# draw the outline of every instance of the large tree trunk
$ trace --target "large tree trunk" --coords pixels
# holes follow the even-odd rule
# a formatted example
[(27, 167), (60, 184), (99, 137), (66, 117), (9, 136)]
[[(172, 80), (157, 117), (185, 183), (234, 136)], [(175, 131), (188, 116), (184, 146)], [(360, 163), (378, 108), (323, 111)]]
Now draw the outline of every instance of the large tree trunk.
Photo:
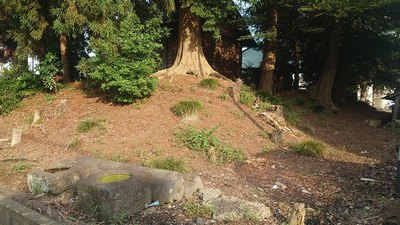
[(340, 42), (341, 30), (341, 26), (338, 21), (335, 21), (330, 32), (328, 48), (327, 57), (322, 76), (319, 80), (314, 93), (313, 97), (317, 99), (318, 101), (332, 109), (336, 109), (336, 108), (332, 100), (332, 91), (337, 71), (338, 67), (339, 54)]
[(71, 82), (70, 72), (69, 68), (68, 49), (67, 50), (68, 42), (66, 33), (62, 33), (60, 37), (60, 48), (61, 58), (63, 69), (63, 81), (66, 82)]
[(207, 77), (211, 75), (222, 76), (212, 68), (205, 57), (202, 46), (200, 21), (199, 17), (190, 12), (190, 6), (182, 6), (179, 10), (179, 42), (178, 47), (177, 54), (176, 58), (172, 67), (158, 72), (154, 75), (158, 77), (162, 77), (166, 75), (183, 74), (193, 74), (199, 77)]
[(277, 30), (278, 14), (276, 9), (273, 9), (270, 13), (267, 19), (267, 30), (273, 34), (270, 38), (265, 40), (264, 45), (264, 53), (262, 65), (261, 72), (260, 76), (259, 89), (267, 92), (272, 94), (273, 92), (274, 82), (273, 84), (276, 59), (276, 48), (277, 40), (276, 42), (277, 34)]

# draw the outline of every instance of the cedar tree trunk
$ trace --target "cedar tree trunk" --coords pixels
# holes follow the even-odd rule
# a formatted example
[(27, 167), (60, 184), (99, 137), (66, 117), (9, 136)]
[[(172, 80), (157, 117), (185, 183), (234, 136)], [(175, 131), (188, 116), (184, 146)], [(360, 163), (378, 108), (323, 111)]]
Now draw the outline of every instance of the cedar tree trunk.
[(179, 10), (179, 42), (178, 47), (177, 54), (176, 58), (172, 67), (165, 70), (160, 71), (154, 74), (154, 76), (161, 77), (165, 75), (182, 74), (191, 74), (195, 75), (199, 77), (207, 77), (211, 75), (222, 76), (212, 68), (205, 57), (203, 50), (201, 36), (201, 27), (200, 18), (196, 15), (190, 12), (190, 6), (182, 6)]
[(317, 99), (321, 103), (327, 106), (332, 109), (337, 109), (333, 103), (332, 98), (332, 91), (338, 67), (339, 54), (341, 31), (341, 26), (338, 21), (335, 21), (330, 32), (328, 47), (327, 57), (326, 62), (324, 66), (323, 73), (318, 82), (313, 97)]
[(60, 48), (61, 58), (63, 69), (63, 81), (66, 82), (71, 82), (70, 72), (69, 69), (69, 65), (68, 52), (67, 45), (68, 47), (67, 37), (66, 33), (62, 33), (60, 37)]
[(273, 83), (275, 67), (276, 59), (276, 40), (277, 30), (278, 14), (276, 9), (273, 9), (270, 13), (267, 19), (267, 30), (273, 34), (270, 40), (265, 39), (264, 46), (264, 53), (261, 71), (260, 77), (259, 88), (260, 90), (265, 91), (272, 94), (273, 92), (274, 83)]

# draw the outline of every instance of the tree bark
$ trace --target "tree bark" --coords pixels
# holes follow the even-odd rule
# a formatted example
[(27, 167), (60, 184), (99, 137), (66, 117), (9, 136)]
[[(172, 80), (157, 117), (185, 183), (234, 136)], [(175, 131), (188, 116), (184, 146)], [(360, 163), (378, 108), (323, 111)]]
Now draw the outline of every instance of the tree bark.
[(179, 10), (179, 42), (178, 47), (177, 54), (176, 58), (172, 67), (165, 70), (160, 71), (154, 74), (154, 76), (161, 77), (166, 75), (183, 74), (191, 74), (195, 75), (199, 77), (207, 77), (211, 75), (218, 76), (222, 76), (212, 68), (205, 57), (203, 50), (201, 36), (201, 29), (200, 18), (196, 15), (190, 12), (190, 6), (182, 6)]
[(327, 57), (326, 62), (324, 66), (323, 73), (318, 82), (313, 97), (317, 99), (319, 102), (332, 109), (336, 109), (336, 108), (332, 100), (332, 91), (338, 67), (341, 30), (341, 25), (339, 21), (335, 21), (330, 32), (329, 39)]
[(276, 59), (277, 29), (278, 18), (278, 14), (276, 9), (272, 9), (267, 19), (267, 30), (273, 34), (269, 41), (267, 38), (264, 43), (264, 53), (261, 71), (260, 77), (259, 88), (260, 90), (265, 91), (271, 94), (273, 93), (274, 81), (274, 76)]
[(71, 79), (69, 67), (68, 50), (67, 48), (68, 46), (68, 42), (66, 33), (62, 33), (60, 37), (60, 48), (61, 58), (63, 69), (63, 82), (71, 82)]
[(367, 81), (363, 81), (360, 85), (360, 96), (359, 101), (363, 102), (367, 102), (368, 98), (368, 83)]

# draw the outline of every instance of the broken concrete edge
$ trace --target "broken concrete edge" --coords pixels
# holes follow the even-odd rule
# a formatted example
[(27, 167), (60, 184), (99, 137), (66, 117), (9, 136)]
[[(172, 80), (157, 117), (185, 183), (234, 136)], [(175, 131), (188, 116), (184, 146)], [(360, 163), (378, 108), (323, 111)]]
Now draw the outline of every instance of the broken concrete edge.
[(27, 225), (61, 225), (65, 223), (57, 222), (31, 209), (11, 199), (4, 193), (0, 192), (0, 225), (18, 225), (22, 224)]

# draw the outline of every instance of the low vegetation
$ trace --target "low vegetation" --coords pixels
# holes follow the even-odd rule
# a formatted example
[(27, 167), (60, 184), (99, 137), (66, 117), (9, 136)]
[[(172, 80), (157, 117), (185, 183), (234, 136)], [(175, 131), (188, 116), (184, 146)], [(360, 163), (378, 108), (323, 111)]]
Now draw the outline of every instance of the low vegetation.
[(188, 171), (188, 167), (186, 161), (179, 159), (175, 159), (177, 158), (171, 156), (163, 159), (152, 159), (146, 160), (143, 164), (143, 166), (160, 169), (173, 171), (180, 172), (184, 172)]
[(0, 115), (9, 113), (16, 108), (20, 106), (21, 101), (26, 97), (35, 94), (40, 88), (40, 84), (37, 79), (35, 74), (31, 73), (33, 72), (26, 71), (20, 74), (17, 78), (13, 78), (16, 72), (12, 69), (8, 70), (5, 70), (4, 75), (0, 77)]
[(199, 130), (191, 126), (186, 129), (176, 132), (175, 135), (180, 143), (192, 150), (199, 151), (204, 151), (208, 149), (212, 146), (216, 146), (220, 144), (219, 140), (212, 134), (217, 130), (218, 127), (215, 127), (209, 130), (205, 129), (201, 130)]
[(205, 78), (207, 79), (203, 79), (199, 84), (200, 87), (211, 90), (215, 90), (218, 86), (218, 81), (216, 79), (212, 78)]
[(17, 173), (22, 172), (23, 172), (28, 169), (32, 167), (32, 164), (24, 162), (18, 162), (17, 164), (13, 165), (12, 170), (12, 171)]
[(80, 133), (87, 133), (96, 128), (101, 130), (105, 130), (106, 128), (106, 120), (104, 119), (88, 119), (80, 121), (77, 127), (77, 131)]
[(253, 92), (249, 86), (244, 85), (241, 87), (240, 94), (240, 103), (241, 103), (248, 106), (248, 107), (252, 107), (256, 99), (256, 97)]
[(214, 212), (214, 210), (212, 206), (211, 205), (196, 203), (192, 201), (188, 201), (184, 206), (183, 209), (185, 214), (189, 216), (197, 216), (202, 217), (211, 218)]
[(205, 129), (199, 130), (193, 127), (189, 127), (175, 133), (178, 142), (192, 150), (198, 151), (202, 152), (209, 162), (215, 164), (223, 164), (232, 162), (237, 161), (244, 161), (245, 157), (243, 149), (234, 147), (230, 143), (226, 142), (221, 142), (213, 133), (217, 130), (217, 126), (209, 130)]
[(319, 158), (322, 158), (325, 150), (325, 146), (321, 143), (317, 141), (313, 140), (306, 140), (308, 141), (304, 141), (297, 144), (293, 144), (289, 146), (289, 149), (294, 152), (301, 155)]
[(187, 101), (183, 101), (179, 102), (171, 108), (172, 112), (176, 115), (182, 118), (183, 117), (195, 114), (204, 109), (204, 107), (202, 103), (196, 100), (189, 100)]

